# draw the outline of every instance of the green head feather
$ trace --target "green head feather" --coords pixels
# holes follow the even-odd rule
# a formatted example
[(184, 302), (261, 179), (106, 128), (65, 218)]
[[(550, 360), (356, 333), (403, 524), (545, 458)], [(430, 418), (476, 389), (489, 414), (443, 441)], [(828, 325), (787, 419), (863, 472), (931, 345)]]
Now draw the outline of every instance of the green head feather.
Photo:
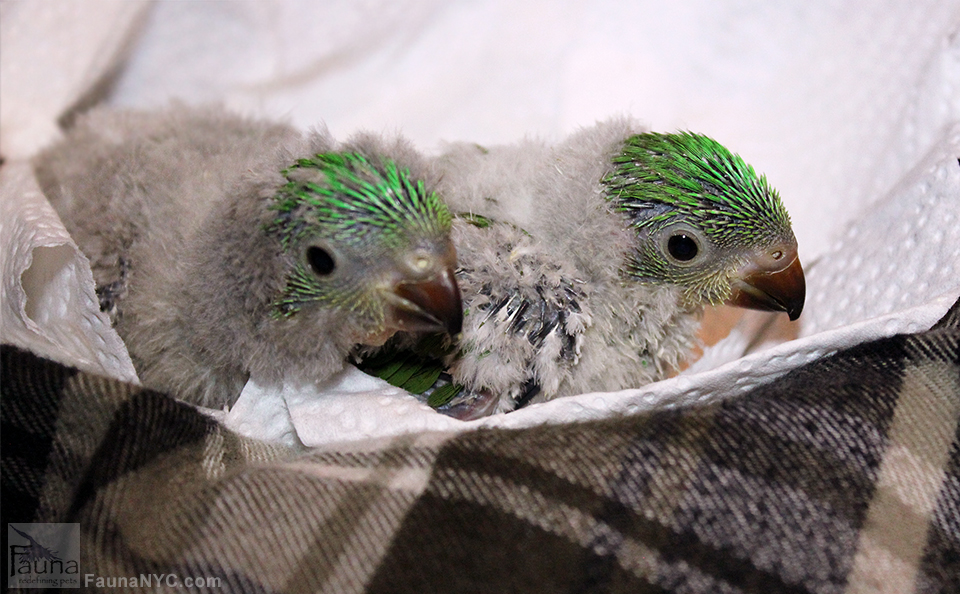
[[(739, 156), (709, 137), (688, 132), (670, 133), (644, 133), (629, 137), (612, 161), (613, 169), (602, 181), (608, 198), (617, 210), (625, 214), (640, 238), (651, 237), (676, 224), (690, 224), (700, 231), (718, 251), (735, 253), (741, 248), (791, 240), (793, 236), (789, 217), (775, 189)], [(639, 250), (632, 258), (627, 273), (638, 278), (670, 282), (687, 287), (709, 302), (724, 300), (729, 291), (717, 265), (710, 271), (700, 267), (678, 268), (665, 261), (653, 242), (641, 242)]]
[(304, 303), (319, 302), (334, 306), (348, 306), (353, 310), (374, 306), (374, 300), (364, 298), (364, 282), (360, 271), (376, 267), (386, 257), (424, 242), (444, 241), (450, 230), (452, 217), (446, 206), (435, 193), (426, 189), (423, 181), (412, 177), (409, 171), (390, 159), (371, 158), (359, 153), (323, 153), (300, 159), (281, 172), (286, 181), (275, 195), (271, 210), (276, 212), (275, 218), (266, 228), (267, 233), (277, 237), (285, 251), (294, 252), (306, 243), (319, 241), (326, 250), (341, 250), (367, 265), (356, 267), (358, 273), (331, 283), (320, 280), (304, 258), (299, 258), (287, 281), (287, 287), (274, 305), (276, 315), (288, 316), (298, 312)]

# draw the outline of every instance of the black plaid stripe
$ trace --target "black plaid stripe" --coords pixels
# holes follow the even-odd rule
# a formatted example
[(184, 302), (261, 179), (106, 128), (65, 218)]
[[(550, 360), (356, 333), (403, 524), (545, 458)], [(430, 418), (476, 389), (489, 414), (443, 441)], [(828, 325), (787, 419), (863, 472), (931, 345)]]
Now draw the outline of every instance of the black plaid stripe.
[[(875, 492), (879, 469), (889, 448), (888, 435), (901, 393), (904, 375), (933, 361), (960, 374), (960, 366), (944, 348), (918, 349), (932, 339), (899, 336), (848, 350), (800, 369), (748, 395), (714, 406), (617, 420), (523, 430), (463, 434), (441, 452), (431, 487), (409, 514), (369, 591), (465, 592), (482, 591), (551, 592), (687, 591), (692, 592), (844, 592), (859, 544), (858, 539)], [(926, 517), (904, 518), (923, 527)], [(947, 500), (956, 506), (956, 496), (945, 490)], [(955, 346), (955, 332), (945, 335)], [(952, 507), (944, 515), (956, 519)]]
[(3, 522), (33, 522), (39, 506), (50, 454), (54, 446), (54, 437), (64, 386), (78, 372), (4, 345), (0, 351), (0, 438), (2, 442), (2, 456), (1, 471)]
[(918, 454), (919, 460), (911, 478), (919, 485), (929, 485), (923, 495), (936, 495), (930, 510), (923, 509), (926, 497), (919, 499), (914, 492), (911, 504), (897, 505), (905, 509), (891, 513), (884, 509), (884, 515), (902, 518), (916, 513), (918, 505), (930, 521), (905, 534), (900, 534), (888, 547), (898, 555), (894, 562), (902, 562), (905, 557), (917, 568), (905, 586), (911, 586), (918, 593), (945, 593), (960, 592), (960, 370), (960, 345), (956, 336), (960, 325), (960, 302), (930, 331), (919, 337), (911, 337), (908, 342), (913, 359), (914, 370), (906, 382), (913, 384), (915, 410), (907, 420), (914, 426), (906, 427), (915, 443), (911, 451)]
[[(4, 496), (15, 485), (39, 511), (54, 517), (72, 504), (86, 540), (84, 566), (106, 576), (149, 571), (223, 577), (226, 591), (422, 592), (830, 592), (891, 591), (892, 584), (922, 592), (956, 592), (960, 565), (960, 409), (958, 345), (960, 302), (933, 331), (861, 345), (809, 365), (747, 395), (716, 404), (590, 422), (516, 430), (485, 430), (451, 436), (428, 434), (345, 448), (327, 448), (302, 455), (237, 436), (165, 396), (67, 370), (5, 346), (3, 428), (47, 439), (46, 451), (3, 450)], [(915, 490), (908, 479), (917, 472), (924, 480)], [(16, 368), (20, 383), (5, 381)]]
[[(47, 420), (46, 399), (30, 398), (38, 388), (70, 404), (71, 423), (49, 422), (42, 427), (53, 444), (36, 472), (39, 493), (53, 485), (62, 490), (61, 506), (55, 519), (80, 522), (84, 545), (83, 568), (97, 575), (120, 576), (169, 573), (222, 578), (228, 591), (297, 591), (306, 586), (309, 590), (362, 591), (363, 579), (354, 559), (364, 559), (367, 574), (372, 571), (401, 518), (426, 482), (436, 448), (430, 440), (403, 438), (371, 452), (319, 451), (299, 460), (291, 450), (237, 437), (198, 412), (163, 395), (102, 378), (69, 371), (7, 346), (3, 353), (30, 366), (40, 364), (40, 379), (5, 383), (14, 393), (6, 402), (22, 401), (27, 414), (12, 414), (9, 425), (31, 427), (32, 419)], [(15, 467), (9, 475), (16, 480), (30, 475)], [(50, 388), (48, 374), (67, 376)]]
[(960, 592), (960, 423), (954, 435), (948, 467), (946, 467), (943, 485), (933, 517), (924, 554), (920, 564), (920, 569), (916, 584), (916, 592), (924, 594), (947, 594)]
[[(89, 549), (97, 553), (84, 564), (97, 574), (172, 573), (221, 577), (228, 591), (301, 591), (362, 592), (366, 575), (373, 571), (399, 523), (427, 480), (430, 464), (422, 465), (428, 445), (399, 443), (385, 457), (382, 450), (370, 454), (369, 461), (354, 455), (351, 467), (331, 464), (324, 453), (254, 464), (206, 481), (201, 476), (185, 481), (185, 486), (171, 486), (163, 467), (142, 467), (98, 491), (98, 500), (86, 508), (80, 523), (91, 527)], [(190, 463), (182, 459), (180, 464), (166, 468), (167, 473), (190, 471)], [(376, 467), (374, 460), (391, 460), (390, 467)], [(138, 509), (148, 510), (149, 517), (137, 517)]]
[(930, 330), (952, 330), (960, 329), (960, 299), (958, 299), (950, 309)]
[(901, 369), (890, 363), (890, 353), (903, 354), (903, 339), (899, 337), (861, 347), (803, 368), (743, 398), (723, 402), (704, 448), (704, 461), (675, 517), (677, 534), (688, 546), (671, 548), (671, 556), (748, 592), (793, 591), (829, 592), (842, 590), (886, 444), (885, 437), (897, 402)]
[(67, 516), (67, 521), (72, 521), (83, 507), (88, 504), (98, 491), (121, 478), (125, 474), (135, 472), (166, 454), (202, 442), (207, 435), (217, 430), (216, 423), (189, 406), (178, 402), (164, 395), (149, 391), (143, 391), (135, 394), (114, 413), (111, 424), (102, 441), (101, 446), (92, 457)]

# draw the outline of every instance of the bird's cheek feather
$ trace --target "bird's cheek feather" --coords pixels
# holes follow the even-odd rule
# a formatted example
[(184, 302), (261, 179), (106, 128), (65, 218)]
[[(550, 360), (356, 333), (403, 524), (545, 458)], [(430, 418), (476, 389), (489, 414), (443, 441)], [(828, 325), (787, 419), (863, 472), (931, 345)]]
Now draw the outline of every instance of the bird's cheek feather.
[(377, 331), (368, 334), (357, 340), (358, 344), (361, 344), (374, 347), (382, 346), (388, 339), (394, 335), (396, 331), (392, 328), (381, 325)]

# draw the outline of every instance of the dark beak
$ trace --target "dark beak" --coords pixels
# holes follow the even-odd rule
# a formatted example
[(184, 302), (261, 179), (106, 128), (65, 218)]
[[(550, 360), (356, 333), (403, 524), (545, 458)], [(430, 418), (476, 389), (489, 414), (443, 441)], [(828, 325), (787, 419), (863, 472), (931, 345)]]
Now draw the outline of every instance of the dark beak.
[(734, 291), (727, 304), (752, 309), (786, 312), (792, 322), (798, 318), (802, 311), (805, 299), (805, 279), (799, 258), (795, 257), (789, 265), (775, 272), (757, 271), (748, 274), (733, 284)]
[(399, 330), (412, 332), (427, 331), (443, 331), (453, 336), (461, 332), (463, 315), (460, 292), (452, 269), (448, 267), (432, 277), (421, 281), (404, 281), (397, 284), (392, 293), (398, 298), (392, 300), (393, 318)]

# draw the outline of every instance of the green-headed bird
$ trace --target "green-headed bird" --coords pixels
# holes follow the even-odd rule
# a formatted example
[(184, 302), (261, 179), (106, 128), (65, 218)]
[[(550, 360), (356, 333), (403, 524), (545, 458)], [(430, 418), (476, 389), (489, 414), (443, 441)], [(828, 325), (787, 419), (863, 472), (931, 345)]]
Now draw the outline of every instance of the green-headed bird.
[(96, 110), (79, 119), (62, 141), (36, 156), (34, 163), (39, 183), (92, 266), (102, 310), (108, 311), (129, 350), (142, 384), (212, 408), (232, 404), (251, 375), (262, 385), (320, 382), (344, 366), (347, 354), (355, 344), (380, 345), (397, 330), (460, 332), (462, 320), (460, 297), (454, 278), (456, 258), (450, 237), (452, 215), (416, 171), (424, 168), (413, 152), (394, 142), (393, 152), (411, 158), (409, 163), (337, 144), (323, 131), (303, 134), (286, 125), (242, 118), (217, 108), (176, 107), (154, 112)]
[(488, 148), (462, 142), (448, 146), (434, 164), (442, 178), (439, 189), (455, 214), (453, 235), (459, 258), (458, 277), (465, 307), (464, 332), (456, 343), (432, 341), (428, 348), (399, 340), (361, 362), (361, 367), (390, 380), (397, 351), (419, 364), (443, 367), (439, 381), (424, 392), (439, 409), (464, 419), (512, 409), (524, 403), (586, 392), (636, 388), (676, 372), (694, 350), (704, 305), (724, 303), (786, 313), (792, 321), (800, 315), (805, 295), (804, 278), (789, 217), (775, 189), (738, 156), (708, 136), (684, 132), (664, 134), (641, 131), (631, 120), (612, 120), (581, 131), (555, 146), (534, 140)]

